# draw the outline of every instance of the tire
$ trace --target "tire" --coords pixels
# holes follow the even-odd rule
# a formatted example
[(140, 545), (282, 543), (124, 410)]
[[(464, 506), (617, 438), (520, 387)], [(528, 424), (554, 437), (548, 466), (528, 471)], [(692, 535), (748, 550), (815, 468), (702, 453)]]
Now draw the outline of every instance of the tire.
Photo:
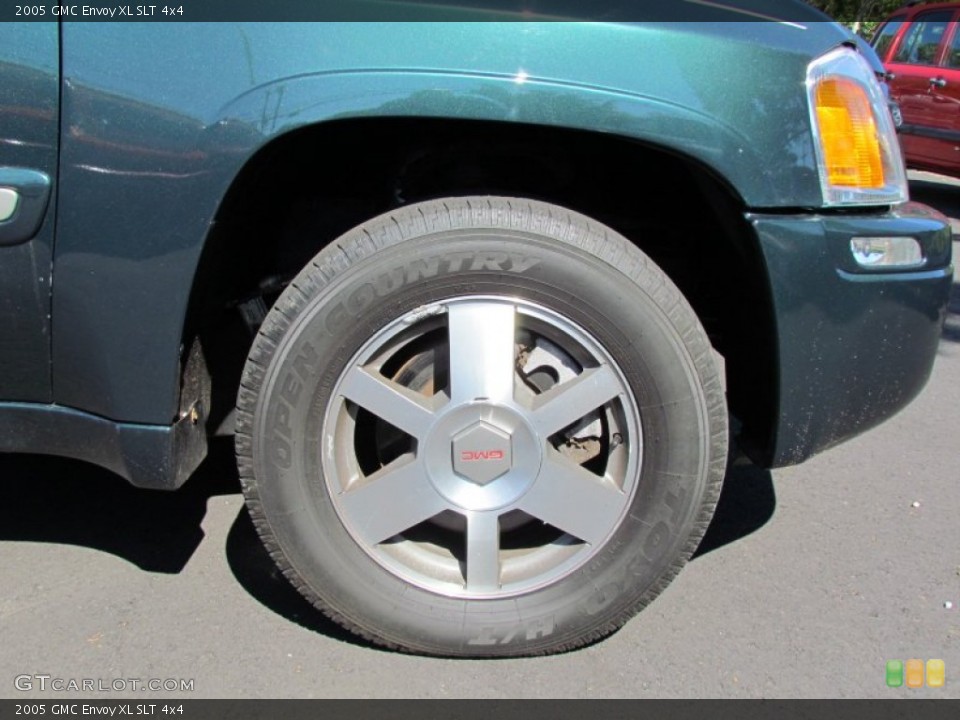
[(593, 220), (554, 205), (508, 198), (451, 198), (408, 206), (368, 221), (330, 244), (299, 274), (270, 311), (250, 351), (239, 394), (236, 442), (242, 485), (251, 517), (271, 556), (294, 586), (326, 615), (374, 643), (405, 651), (444, 656), (510, 656), (543, 654), (580, 647), (617, 629), (662, 591), (693, 553), (711, 520), (726, 466), (727, 416), (724, 393), (709, 341), (688, 303), (657, 266), (624, 238)]

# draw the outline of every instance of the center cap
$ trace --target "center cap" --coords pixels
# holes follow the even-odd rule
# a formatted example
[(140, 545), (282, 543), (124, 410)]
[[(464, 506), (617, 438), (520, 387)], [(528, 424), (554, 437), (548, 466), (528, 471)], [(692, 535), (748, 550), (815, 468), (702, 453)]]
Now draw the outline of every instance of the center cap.
[(481, 512), (507, 507), (517, 501), (529, 490), (539, 477), (542, 460), (542, 443), (521, 412), (511, 408), (480, 402), (472, 402), (453, 407), (442, 412), (423, 440), (417, 455), (422, 455), (431, 484), (456, 510)]
[(452, 443), (453, 467), (457, 474), (475, 484), (481, 486), (489, 484), (509, 471), (513, 462), (512, 440), (509, 434), (483, 421), (478, 421), (455, 436)]

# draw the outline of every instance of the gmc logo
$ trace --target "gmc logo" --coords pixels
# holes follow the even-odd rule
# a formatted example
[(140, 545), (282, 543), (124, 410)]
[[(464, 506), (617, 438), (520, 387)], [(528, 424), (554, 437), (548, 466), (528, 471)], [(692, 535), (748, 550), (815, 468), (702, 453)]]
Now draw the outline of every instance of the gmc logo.
[(482, 450), (474, 451), (469, 450), (460, 452), (460, 459), (465, 462), (491, 460), (500, 460), (504, 458), (504, 452), (501, 450)]

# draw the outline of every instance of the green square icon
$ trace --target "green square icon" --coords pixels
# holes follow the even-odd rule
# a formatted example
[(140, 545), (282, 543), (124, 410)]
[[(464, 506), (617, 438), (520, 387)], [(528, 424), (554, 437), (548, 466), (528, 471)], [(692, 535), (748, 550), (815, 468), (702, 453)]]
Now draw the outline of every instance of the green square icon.
[(886, 683), (888, 687), (899, 687), (903, 685), (904, 679), (904, 666), (902, 661), (898, 660), (889, 660), (886, 664)]

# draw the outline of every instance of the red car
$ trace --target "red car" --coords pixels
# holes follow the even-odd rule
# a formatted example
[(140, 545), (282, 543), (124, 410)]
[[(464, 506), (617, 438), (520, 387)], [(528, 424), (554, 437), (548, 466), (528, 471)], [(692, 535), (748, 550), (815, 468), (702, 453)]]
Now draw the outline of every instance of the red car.
[(876, 32), (872, 44), (886, 67), (892, 97), (900, 105), (903, 121), (899, 134), (907, 166), (960, 177), (960, 26), (960, 2), (908, 6), (894, 13)]

